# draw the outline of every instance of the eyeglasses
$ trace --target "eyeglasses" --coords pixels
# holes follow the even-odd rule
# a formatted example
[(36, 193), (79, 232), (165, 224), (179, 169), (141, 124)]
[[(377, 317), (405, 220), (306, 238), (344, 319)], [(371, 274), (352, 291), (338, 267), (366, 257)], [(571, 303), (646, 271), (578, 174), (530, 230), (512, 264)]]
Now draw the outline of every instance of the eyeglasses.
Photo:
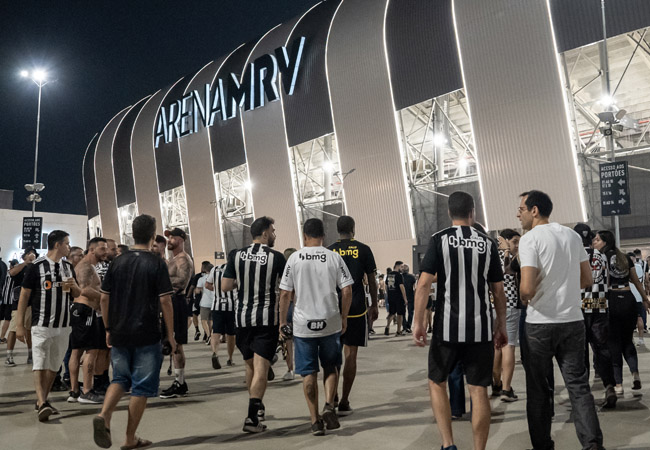
[(524, 213), (522, 212), (527, 211), (529, 210), (525, 207), (518, 207), (517, 209), (518, 213)]

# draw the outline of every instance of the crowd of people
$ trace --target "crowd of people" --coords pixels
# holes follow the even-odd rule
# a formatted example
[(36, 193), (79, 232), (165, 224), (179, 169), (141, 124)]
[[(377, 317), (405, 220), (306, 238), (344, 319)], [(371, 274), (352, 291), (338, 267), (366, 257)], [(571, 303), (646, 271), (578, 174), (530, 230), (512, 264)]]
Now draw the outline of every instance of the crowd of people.
[[(36, 415), (42, 423), (58, 412), (48, 398), (51, 391), (69, 390), (68, 402), (101, 405), (101, 411), (92, 421), (94, 440), (101, 449), (112, 446), (111, 418), (122, 396), (129, 394), (128, 420), (122, 449), (141, 448), (152, 444), (135, 434), (150, 397), (173, 398), (190, 394), (185, 375), (188, 335), (210, 347), (212, 369), (221, 370), (220, 344), (225, 344), (226, 366), (233, 366), (235, 346), (242, 355), (249, 398), (247, 407), (241, 404), (244, 433), (260, 433), (266, 431), (264, 396), (280, 351), (288, 366), (283, 381), (300, 375), (313, 435), (322, 435), (341, 426), (339, 418), (353, 413), (350, 398), (356, 376), (358, 347), (366, 347), (381, 306), (387, 310), (386, 336), (395, 322), (397, 337), (411, 332), (416, 346), (428, 346), (428, 382), (433, 412), (444, 450), (456, 450), (451, 422), (465, 414), (465, 381), (470, 395), (474, 449), (486, 448), (491, 418), (490, 395), (508, 403), (519, 399), (512, 386), (518, 345), (525, 371), (526, 407), (531, 442), (536, 450), (552, 449), (551, 422), (554, 412), (554, 360), (558, 365), (571, 400), (573, 421), (582, 449), (603, 449), (603, 438), (589, 381), (591, 346), (595, 372), (605, 388), (604, 408), (614, 408), (623, 392), (623, 358), (631, 371), (633, 393), (642, 389), (636, 347), (642, 345), (649, 302), (648, 264), (638, 250), (625, 255), (617, 246), (614, 235), (608, 230), (593, 232), (587, 224), (578, 224), (572, 229), (549, 221), (554, 203), (540, 190), (522, 193), (517, 213), (522, 232), (507, 228), (493, 237), (476, 221), (474, 200), (468, 193), (454, 192), (447, 201), (451, 226), (434, 234), (414, 276), (401, 260), (380, 275), (371, 248), (355, 239), (355, 219), (342, 215), (337, 222), (338, 240), (326, 248), (324, 223), (315, 217), (303, 223), (303, 249), (275, 250), (275, 223), (271, 217), (258, 217), (250, 227), (252, 244), (229, 252), (226, 263), (216, 266), (205, 260), (196, 275), (192, 257), (185, 251), (186, 233), (178, 227), (156, 236), (156, 219), (147, 215), (136, 216), (131, 227), (134, 244), (128, 247), (98, 236), (90, 240), (85, 249), (70, 246), (69, 234), (59, 229), (48, 234), (48, 251), (40, 257), (35, 249), (26, 249), (20, 262), (0, 263), (0, 298), (1, 342), (7, 344), (6, 367), (15, 367), (14, 352), (17, 340), (26, 344), (35, 379)], [(169, 388), (160, 390), (160, 374), (165, 356), (169, 356), (175, 379)], [(318, 373), (322, 370), (324, 394), (321, 410)]]

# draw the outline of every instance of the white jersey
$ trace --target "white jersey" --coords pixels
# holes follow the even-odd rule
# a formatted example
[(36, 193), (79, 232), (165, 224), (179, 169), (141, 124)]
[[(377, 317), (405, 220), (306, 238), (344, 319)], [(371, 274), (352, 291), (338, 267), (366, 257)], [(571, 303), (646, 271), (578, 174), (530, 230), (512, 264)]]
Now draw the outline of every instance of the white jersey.
[(338, 254), (321, 246), (319, 247), (306, 247), (292, 254), (287, 262), (280, 285), (281, 290), (291, 291), (295, 290), (296, 294), (295, 305), (293, 316), (293, 332), (295, 336), (303, 338), (328, 336), (341, 331), (342, 325), (337, 290), (353, 284), (353, 279), (342, 257)]

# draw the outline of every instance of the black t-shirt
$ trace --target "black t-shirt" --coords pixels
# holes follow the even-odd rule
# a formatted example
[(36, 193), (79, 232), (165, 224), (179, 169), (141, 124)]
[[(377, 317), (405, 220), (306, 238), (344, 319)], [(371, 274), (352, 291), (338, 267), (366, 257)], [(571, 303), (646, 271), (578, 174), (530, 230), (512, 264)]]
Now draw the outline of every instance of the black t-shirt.
[(173, 290), (166, 262), (153, 252), (134, 249), (116, 258), (110, 265), (102, 284), (101, 291), (110, 295), (108, 322), (111, 333), (111, 344), (120, 347), (134, 347), (151, 345), (161, 341), (160, 314), (160, 297), (173, 294)]
[(197, 286), (198, 280), (203, 276), (202, 272), (196, 274), (191, 278), (190, 282), (187, 287), (185, 293), (186, 298), (195, 298), (196, 294), (195, 295), (195, 290)]
[(12, 310), (16, 311), (18, 307), (19, 298), (20, 296), (20, 292), (23, 282), (25, 274), (27, 269), (31, 264), (31, 263), (24, 266), (22, 270), (17, 274), (11, 277), (13, 284), (13, 293)]
[(401, 291), (400, 286), (404, 284), (404, 280), (402, 274), (396, 271), (391, 271), (387, 274), (385, 282), (387, 291), (387, 298), (389, 303), (396, 302), (404, 302)]
[(609, 287), (613, 289), (621, 289), (629, 287), (630, 283), (630, 270), (635, 270), (634, 261), (627, 255), (625, 255), (627, 260), (627, 268), (621, 268), (617, 262), (616, 253), (611, 251), (606, 257), (609, 270)]
[(376, 267), (373, 253), (367, 245), (353, 239), (342, 239), (331, 245), (327, 248), (341, 255), (346, 264), (354, 281), (353, 288), (352, 302), (349, 312), (349, 316), (361, 315), (366, 311), (367, 306), (363, 281), (364, 274), (375, 277)]
[(414, 275), (409, 273), (402, 274), (406, 293), (407, 300), (410, 304), (414, 302), (414, 290), (416, 283), (416, 279)]

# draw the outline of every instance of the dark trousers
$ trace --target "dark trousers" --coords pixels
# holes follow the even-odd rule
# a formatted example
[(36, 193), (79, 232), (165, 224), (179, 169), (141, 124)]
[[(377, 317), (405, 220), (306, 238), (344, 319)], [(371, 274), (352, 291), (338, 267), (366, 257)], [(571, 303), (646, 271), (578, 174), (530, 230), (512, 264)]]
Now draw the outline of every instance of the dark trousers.
[(636, 327), (638, 314), (635, 297), (630, 291), (610, 291), (609, 300), (609, 345), (616, 384), (622, 384), (622, 359), (624, 357), (632, 373), (638, 372), (638, 357), (636, 349), (633, 342), (633, 334)]
[(409, 300), (407, 303), (407, 310), (405, 316), (405, 320), (406, 328), (411, 329), (413, 319), (414, 307), (414, 300)]
[[(526, 368), (526, 361), (528, 350), (525, 337), (526, 335), (526, 324), (525, 320), (527, 315), (527, 310), (525, 306), (521, 311), (519, 327), (520, 355), (523, 366)], [(554, 369), (552, 359), (549, 363), (549, 367), (547, 371), (547, 384), (549, 389), (551, 416), (552, 418), (554, 415), (554, 386), (555, 382), (554, 377)]]
[(465, 407), (465, 400), (464, 377), (463, 368), (461, 363), (457, 363), (448, 378), (449, 396), (452, 416), (461, 417), (466, 412)]
[(607, 312), (603, 313), (598, 311), (584, 314), (585, 328), (586, 332), (585, 349), (585, 365), (588, 374), (590, 366), (588, 345), (590, 344), (594, 355), (595, 370), (601, 378), (604, 387), (613, 386), (615, 382), (614, 372), (611, 355), (609, 347), (609, 317)]
[(588, 373), (584, 363), (585, 339), (585, 330), (584, 321), (566, 323), (550, 324), (526, 324), (526, 336), (527, 356), (525, 360), (527, 397), (527, 415), (529, 432), (534, 450), (547, 450), (554, 449), (554, 443), (551, 437), (552, 407), (552, 395), (548, 380), (548, 373), (552, 368), (552, 359), (555, 358), (561, 371), (572, 406), (572, 414), (578, 438), (584, 449), (602, 449), (603, 438), (597, 415), (593, 396), (588, 383)]

